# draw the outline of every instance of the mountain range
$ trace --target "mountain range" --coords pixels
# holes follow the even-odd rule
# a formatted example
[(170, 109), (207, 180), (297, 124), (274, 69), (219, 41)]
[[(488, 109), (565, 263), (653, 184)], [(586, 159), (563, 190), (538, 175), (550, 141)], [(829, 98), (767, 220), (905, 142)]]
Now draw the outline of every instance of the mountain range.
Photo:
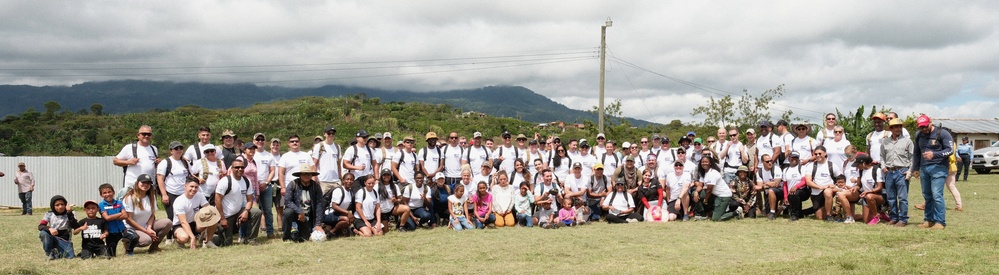
[[(443, 103), (462, 110), (480, 112), (491, 116), (517, 118), (526, 121), (541, 123), (560, 121), (581, 123), (585, 120), (597, 121), (596, 114), (584, 111), (571, 109), (531, 90), (520, 86), (490, 86), (474, 89), (427, 92), (418, 92), (329, 85), (313, 88), (294, 88), (248, 84), (226, 84), (137, 80), (118, 80), (114, 81), (90, 82), (67, 86), (0, 85), (0, 95), (8, 102), (0, 106), (0, 115), (17, 115), (32, 107), (41, 112), (45, 110), (44, 103), (51, 101), (57, 101), (64, 111), (89, 110), (92, 104), (102, 104), (104, 113), (119, 114), (173, 109), (181, 106), (194, 105), (212, 109), (247, 107), (257, 103), (311, 96), (332, 97), (359, 94), (372, 98), (376, 97), (385, 102), (414, 102)], [(631, 125), (640, 127), (653, 123), (643, 120), (626, 118)]]

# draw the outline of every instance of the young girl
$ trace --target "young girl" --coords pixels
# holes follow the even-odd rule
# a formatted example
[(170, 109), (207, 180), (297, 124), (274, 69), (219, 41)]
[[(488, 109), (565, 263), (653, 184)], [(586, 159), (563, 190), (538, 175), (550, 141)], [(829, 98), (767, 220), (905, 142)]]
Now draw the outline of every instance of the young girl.
[(451, 215), (450, 224), (456, 232), (465, 229), (472, 229), (473, 227), (468, 221), (466, 217), (467, 215), (467, 210), (465, 206), (466, 199), (465, 195), (464, 186), (459, 184), (455, 186), (454, 194), (448, 197), (448, 208)]
[(531, 228), (536, 221), (532, 216), (531, 206), (534, 202), (534, 195), (530, 191), (531, 187), (529, 182), (524, 181), (520, 183), (520, 192), (514, 199), (514, 205), (516, 212), (516, 223), (521, 224)]
[(563, 208), (559, 210), (558, 215), (557, 222), (564, 226), (574, 226), (576, 222), (576, 215), (575, 211), (572, 207), (572, 199), (565, 198), (567, 199), (563, 199)]
[(376, 180), (373, 176), (363, 176), (359, 179), (364, 182), (363, 188), (358, 190), (354, 196), (355, 206), (354, 215), (354, 222), (355, 234), (365, 237), (376, 236), (381, 236), (383, 227), (381, 216), (377, 214), (381, 212), (378, 194), (374, 187)]
[(884, 186), (884, 180), (882, 171), (872, 165), (873, 160), (869, 158), (864, 159), (858, 158), (858, 163), (857, 167), (860, 172), (860, 188), (861, 192), (858, 197), (862, 200), (862, 217), (864, 222), (870, 225), (877, 225), (880, 221), (879, 215), (880, 211), (879, 207), (884, 203), (884, 199), (881, 194)]
[(492, 212), (492, 207), (493, 197), (488, 191), (488, 186), (486, 182), (480, 181), (477, 185), (477, 192), (473, 194), (470, 198), (474, 206), (474, 222), (477, 229), (482, 229), (487, 225), (492, 225), (495, 221), (495, 216)]
[(573, 202), (574, 211), (576, 214), (576, 224), (579, 225), (588, 224), (588, 220), (590, 215), (590, 209), (584, 204), (583, 200), (577, 200)]

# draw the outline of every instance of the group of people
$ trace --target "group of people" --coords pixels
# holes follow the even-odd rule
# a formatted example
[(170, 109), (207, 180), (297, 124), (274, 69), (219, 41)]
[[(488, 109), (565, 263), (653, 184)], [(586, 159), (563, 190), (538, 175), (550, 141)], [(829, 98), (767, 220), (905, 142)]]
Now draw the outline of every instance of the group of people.
[[(109, 224), (120, 222), (124, 225), (108, 227), (106, 247), (112, 256), (118, 239), (125, 239), (128, 255), (135, 246), (149, 246), (152, 253), (164, 239), (190, 248), (253, 243), (262, 229), (269, 238), (276, 238), (275, 218), (285, 241), (321, 240), (338, 236), (380, 236), (391, 230), (405, 231), (442, 226), (458, 231), (476, 228), (518, 226), (557, 228), (602, 220), (612, 223), (710, 219), (715, 221), (758, 216), (773, 220), (784, 215), (793, 221), (808, 216), (827, 221), (908, 224), (908, 180), (920, 173), (926, 211), (920, 228), (944, 228), (946, 224), (942, 188), (949, 183), (961, 209), (960, 197), (953, 183), (954, 143), (949, 131), (933, 125), (925, 114), (917, 120), (919, 131), (912, 140), (896, 115), (872, 115), (875, 131), (867, 135), (867, 152), (857, 153), (833, 114), (827, 114), (825, 124), (813, 139), (809, 124), (761, 121), (757, 127), (745, 130), (719, 128), (716, 136), (698, 137), (693, 131), (679, 138), (675, 147), (670, 138), (656, 134), (620, 144), (599, 133), (592, 144), (585, 139), (563, 141), (560, 137), (501, 133), (499, 143), (475, 131), (470, 139), (453, 132), (440, 139), (434, 131), (423, 135), (426, 145), (417, 150), (414, 136), (406, 136), (395, 143), (391, 132), (371, 134), (359, 129), (350, 142), (338, 143), (335, 127), (326, 127), (309, 149), (297, 134), (286, 137), (288, 151), (281, 153), (282, 140), (257, 133), (245, 144), (230, 130), (223, 131), (220, 145), (211, 144), (211, 128), (200, 127), (196, 144), (169, 143), (169, 156), (161, 158), (152, 143), (152, 127), (141, 126), (133, 143), (124, 146), (113, 162), (124, 170), (124, 197), (105, 196), (105, 185), (101, 190), (102, 204), (122, 204), (121, 210), (102, 208), (95, 212)], [(39, 227), (47, 254), (62, 247), (50, 236), (68, 240), (68, 231), (95, 225), (56, 217), (70, 213), (64, 198), (52, 198), (53, 209)], [(165, 204), (167, 218), (155, 219), (156, 201)], [(803, 200), (811, 200), (812, 207), (803, 210)], [(859, 203), (861, 215), (853, 208)]]

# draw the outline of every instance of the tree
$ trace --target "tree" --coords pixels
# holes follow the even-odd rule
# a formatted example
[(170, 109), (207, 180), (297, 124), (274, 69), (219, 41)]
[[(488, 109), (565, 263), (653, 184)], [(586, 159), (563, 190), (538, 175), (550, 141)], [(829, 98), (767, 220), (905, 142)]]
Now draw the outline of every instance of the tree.
[[(604, 109), (605, 121), (605, 127), (609, 127), (614, 126), (610, 119), (615, 117), (619, 119), (619, 124), (623, 124), (627, 122), (623, 115), (622, 108), (622, 104), (620, 99), (616, 99), (608, 105), (606, 105)], [(587, 112), (594, 114), (599, 114), (599, 106), (594, 106)]]
[(58, 102), (54, 101), (49, 101), (45, 103), (44, 102), (44, 107), (46, 110), (44, 114), (44, 115), (46, 119), (50, 119), (54, 118), (55, 114), (61, 109), (61, 105)]
[(707, 116), (702, 125), (705, 126), (723, 126), (735, 120), (734, 116), (735, 112), (731, 95), (726, 95), (726, 96), (716, 101), (713, 96), (710, 98), (707, 106), (699, 106), (694, 108), (691, 115), (698, 115), (703, 114)]
[(103, 115), (103, 105), (98, 103), (95, 103), (90, 106), (91, 113), (95, 115), (99, 116)]
[[(707, 105), (695, 107), (691, 114), (696, 115), (702, 114), (708, 116), (701, 126), (707, 126), (722, 127), (732, 125), (738, 126), (753, 125), (762, 120), (771, 120), (771, 115), (769, 111), (775, 99), (781, 97), (784, 93), (784, 84), (780, 84), (776, 88), (767, 90), (757, 96), (744, 89), (743, 94), (738, 100), (738, 104), (733, 103), (732, 97), (728, 95), (719, 100), (715, 100), (712, 96)], [(780, 115), (781, 119), (789, 121), (799, 120), (801, 119), (793, 116), (793, 111), (789, 110)]]

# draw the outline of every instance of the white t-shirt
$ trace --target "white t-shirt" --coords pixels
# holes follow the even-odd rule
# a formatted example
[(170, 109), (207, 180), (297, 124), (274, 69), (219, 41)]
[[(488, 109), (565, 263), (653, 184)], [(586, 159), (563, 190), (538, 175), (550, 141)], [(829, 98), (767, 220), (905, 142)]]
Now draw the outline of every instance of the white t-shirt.
[(468, 197), (467, 194), (459, 198), (454, 195), (448, 196), (448, 201), (451, 206), (451, 213), (450, 213), (452, 217), (464, 217), (462, 210), (466, 208), (465, 203)]
[[(820, 187), (823, 187), (827, 185), (834, 184), (834, 181), (831, 174), (829, 173), (828, 164), (828, 160), (824, 163), (815, 163), (809, 164), (802, 168), (802, 172), (805, 177), (809, 177), (815, 168), (815, 177), (811, 180)], [(821, 189), (812, 188), (811, 195), (817, 195), (821, 193)]]
[(782, 139), (771, 132), (768, 136), (760, 136), (757, 140), (755, 146), (757, 149), (757, 167), (762, 169), (762, 156), (765, 154), (770, 155), (774, 160), (778, 156), (774, 156), (773, 148), (778, 148), (783, 147)]
[[(194, 197), (189, 199), (186, 195), (182, 195), (177, 198), (172, 205), (174, 214), (173, 225), (180, 225), (179, 214), (186, 214), (186, 219), (184, 222), (190, 223), (195, 221), (195, 216), (202, 206), (206, 206), (208, 203), (205, 197), (197, 194)], [(196, 230), (194, 227), (192, 230)]]
[(418, 163), (417, 155), (412, 152), (403, 152), (403, 150), (398, 150), (392, 158), (393, 165), (398, 164), (398, 171), (402, 178), (406, 180), (406, 182), (411, 184), (414, 183), (416, 167)]
[(507, 211), (513, 209), (514, 198), (519, 195), (519, 188), (509, 185), (505, 188), (497, 184), (492, 187), (490, 191), (492, 198), (492, 206), (494, 212), (502, 212)]
[(191, 166), (191, 172), (197, 177), (205, 179), (205, 183), (199, 187), (199, 192), (205, 197), (211, 197), (220, 179), (221, 172), (225, 170), (220, 170), (220, 166), (224, 168), (224, 164), (221, 164), (221, 160), (219, 159), (215, 162), (208, 161), (207, 159), (202, 159), (194, 162)]
[(175, 195), (181, 195), (184, 191), (184, 186), (186, 182), (186, 177), (191, 174), (186, 167), (185, 169), (185, 163), (180, 160), (175, 160), (171, 157), (168, 158), (160, 162), (157, 168), (156, 175), (166, 175), (168, 162), (172, 163), (170, 168), (171, 170), (170, 175), (164, 177), (164, 183), (167, 193)]
[(273, 155), (267, 151), (261, 151), (255, 153), (254, 160), (257, 166), (257, 177), (258, 183), (267, 183), (267, 176), (269, 175), (272, 168), (277, 165)]
[(321, 142), (315, 145), (312, 151), (312, 159), (319, 159), (319, 165), (317, 168), (319, 172), (318, 180), (321, 182), (337, 182), (341, 180), (339, 174), (341, 165), (340, 160), (341, 153), (339, 145), (334, 144), (328, 144), (325, 142)]
[(296, 178), (293, 174), (300, 171), (303, 165), (312, 165), (313, 161), (311, 156), (306, 152), (301, 151), (295, 152), (289, 151), (282, 155), (278, 164), (279, 169), (284, 167), (285, 173), (284, 185), (287, 186)]
[[(419, 150), (417, 154), (418, 158), (418, 161), (422, 161), (424, 170), (428, 173), (432, 173), (436, 171), (440, 166), (440, 160), (443, 155), (443, 149), (438, 147), (426, 147)], [(430, 175), (426, 175), (429, 177)]]
[(605, 154), (601, 155), (598, 157), (604, 167), (604, 175), (609, 176), (607, 177), (612, 177), (614, 173), (619, 165), (624, 160), (616, 158), (615, 155), (609, 155)]
[(615, 215), (619, 215), (623, 211), (625, 211), (636, 206), (632, 197), (629, 193), (625, 192), (613, 192), (615, 193), (608, 194), (603, 203), (604, 206), (609, 206), (610, 208), (608, 210), (610, 214)]
[[(818, 145), (825, 145), (826, 142), (831, 141), (835, 137), (834, 134), (835, 131), (832, 129), (828, 129), (824, 127), (817, 131), (815, 138), (818, 143)], [(844, 131), (844, 140), (846, 137), (846, 135)]]
[(459, 182), (464, 188), (464, 194), (462, 198), (462, 200), (466, 200), (468, 198), (477, 191), (477, 186), (478, 186), (476, 181), (472, 181), (467, 184), (463, 182)]
[(387, 148), (382, 147), (377, 149), (373, 149), (373, 153), (375, 151), (377, 163), (379, 164), (379, 167), (389, 167), (391, 161), (393, 156), (395, 156), (398, 151), (396, 147)]
[[(556, 200), (556, 196), (554, 196), (547, 193), (549, 192), (553, 189), (559, 190), (558, 185), (553, 182), (550, 184), (546, 184), (542, 182), (537, 184), (536, 185), (533, 194), (540, 195), (542, 195), (547, 194), (550, 200), (554, 202)], [(559, 192), (561, 193), (561, 189)]]
[(501, 162), (500, 169), (508, 172), (513, 171), (514, 167), (514, 162), (516, 159), (524, 157), (525, 152), (516, 147), (511, 145), (510, 147), (501, 146), (495, 151), (494, 158), (504, 157), (504, 160)]
[[(356, 209), (354, 214), (354, 218), (361, 219), (361, 214), (363, 214), (365, 219), (372, 220), (376, 219), (375, 212), (374, 213), (376, 206), (379, 202), (379, 198), (378, 194), (375, 190), (369, 191), (365, 188), (361, 188), (355, 193), (354, 198), (355, 203), (361, 203), (361, 209)], [(362, 213), (357, 211), (364, 211)]]
[(593, 166), (598, 162), (592, 155), (589, 154), (585, 155), (580, 155), (578, 159), (574, 158), (573, 161), (581, 163), (582, 171), (581, 175), (586, 178), (592, 177), (593, 173)]
[(570, 174), (566, 180), (564, 185), (566, 189), (566, 192), (575, 192), (584, 191), (583, 195), (579, 198), (585, 199), (587, 196), (585, 191), (588, 189), (591, 177), (583, 176), (577, 179), (574, 175)]
[(791, 143), (791, 150), (799, 154), (799, 158), (802, 162), (811, 158), (812, 157), (812, 153), (815, 147), (818, 146), (818, 142), (811, 138), (806, 136), (805, 138), (794, 138)]
[(675, 148), (671, 148), (663, 149), (660, 147), (659, 149), (651, 150), (656, 153), (657, 159), (657, 163), (661, 166), (671, 166), (675, 163), (677, 158)]
[(689, 160), (687, 160), (684, 164), (683, 168), (683, 172), (689, 175), (693, 176), (695, 173), (697, 169), (697, 164)]
[(344, 187), (346, 186), (340, 186), (331, 192), (330, 209), (326, 213), (328, 214), (335, 210), (333, 210), (332, 205), (337, 204), (343, 209), (349, 209), (353, 201), (350, 198), (351, 194), (348, 192), (351, 192)]
[(459, 146), (454, 146), (446, 145), (443, 150), (442, 153), (445, 159), (445, 165), (444, 172), (446, 177), (457, 178), (461, 178), (461, 162), (463, 158), (463, 149)]
[(709, 169), (701, 180), (704, 184), (709, 185), (713, 185), (712, 194), (718, 197), (732, 197), (732, 192), (730, 188), (723, 178), (721, 173), (718, 171), (713, 169)]
[[(145, 226), (148, 222), (154, 212), (158, 210), (157, 204), (149, 202), (151, 197), (147, 196), (142, 198), (139, 203), (144, 207), (141, 209), (136, 205), (134, 205), (132, 197), (126, 197), (121, 200), (124, 211), (133, 213), (133, 219), (138, 225)], [(126, 228), (132, 228), (132, 226), (127, 222), (125, 222)]]
[(592, 147), (593, 151), (592, 155), (595, 156), (597, 156), (602, 155), (606, 153), (606, 150), (604, 144), (598, 144)]
[(883, 172), (877, 170), (877, 177), (873, 179), (874, 167), (864, 170), (861, 173), (860, 181), (861, 185), (861, 191), (864, 192), (874, 190), (876, 187), (878, 182), (884, 182)]
[(136, 154), (133, 156), (131, 142), (123, 147), (121, 151), (117, 154), (115, 158), (121, 160), (130, 160), (134, 157), (139, 160), (137, 164), (128, 166), (125, 170), (124, 181), (124, 189), (128, 189), (133, 187), (139, 175), (144, 174), (152, 176), (156, 173), (156, 166), (155, 162), (156, 156), (154, 152), (154, 146), (143, 146), (137, 143), (136, 144)]
[(388, 213), (392, 211), (394, 207), (392, 200), (394, 198), (402, 195), (403, 190), (400, 190), (400, 187), (396, 184), (392, 183), (385, 185), (387, 184), (378, 183), (375, 188), (378, 190), (382, 190), (381, 186), (384, 186), (384, 193), (380, 192), (379, 191), (380, 197), (379, 196), (382, 213)]
[[(740, 143), (735, 143), (730, 146), (725, 157), (725, 162), (727, 165), (722, 169), (726, 172), (736, 172), (737, 168), (744, 164), (741, 157), (743, 152), (741, 151), (744, 146)], [(775, 155), (772, 159), (776, 159)], [(719, 150), (719, 155), (721, 152)]]
[[(482, 163), (486, 161), (490, 156), (487, 148), (482, 146), (473, 146), (466, 149), (465, 154), (462, 159), (468, 161), (469, 165), (474, 169), (477, 167), (481, 167)], [(460, 178), (460, 172), (458, 176)]]
[(372, 159), (372, 151), (370, 154), (368, 148), (362, 144), (360, 147), (356, 145), (346, 149), (344, 154), (343, 159), (348, 160), (354, 160), (350, 163), (355, 166), (359, 166), (363, 164), (366, 167), (362, 170), (351, 170), (351, 173), (355, 175), (355, 178), (359, 178), (363, 176), (373, 174), (373, 168), (371, 163)]
[(882, 161), (881, 151), (883, 138), (890, 136), (890, 131), (886, 130), (880, 131), (875, 131), (869, 134), (866, 143), (869, 149), (871, 157), (875, 163), (881, 163)]
[[(200, 145), (200, 143), (196, 143), (198, 146), (197, 150), (194, 145), (189, 146), (183, 155), (184, 159), (191, 161), (192, 163), (197, 160), (204, 158), (204, 154), (202, 151), (205, 146), (212, 144), (210, 143), (204, 145)], [(221, 152), (216, 152), (217, 156), (221, 157)], [(217, 151), (221, 151), (220, 147), (216, 145)]]
[(480, 182), (485, 182), (487, 183), (487, 187), (491, 187), (494, 183), (492, 179), (491, 174), (487, 175), (482, 175), (480, 171), (474, 175), (471, 182), (473, 187), (475, 187)]
[(768, 171), (769, 170), (763, 169), (757, 170), (758, 175), (756, 181), (758, 183), (762, 183), (771, 182), (775, 179), (783, 179), (783, 172), (779, 168), (777, 164), (773, 164), (772, 169)]
[(782, 180), (787, 187), (795, 186), (800, 183), (803, 177), (803, 168), (807, 168), (807, 164), (806, 166), (790, 166), (783, 170), (782, 176)]
[(683, 186), (691, 182), (691, 177), (689, 173), (683, 172), (679, 175), (674, 172), (667, 174), (665, 178), (665, 182), (668, 187), (670, 191), (669, 197), (669, 201), (675, 201), (682, 195), (683, 191)]
[(831, 140), (827, 140), (823, 146), (826, 147), (828, 156), (826, 160), (832, 162), (834, 167), (834, 171), (838, 174), (845, 174), (843, 168), (843, 164), (848, 158), (845, 152), (847, 146), (851, 145), (849, 141), (845, 137), (839, 141)]
[(554, 161), (554, 156), (552, 160), (553, 161), (549, 161), (549, 166), (553, 171), (554, 176), (558, 178), (558, 180), (563, 180), (568, 177), (571, 165), (571, 159), (567, 157), (565, 158), (561, 158), (560, 161), (559, 166), (555, 166)]
[[(232, 175), (221, 180), (214, 191), (218, 196), (222, 196), (222, 201), (223, 217), (229, 217), (240, 213), (243, 209), (244, 204), (247, 202), (247, 196), (254, 194), (252, 186), (252, 183), (249, 183), (248, 179), (244, 177), (237, 179)], [(231, 183), (231, 188), (228, 194), (225, 194), (226, 190), (230, 188)], [(246, 188), (248, 184), (250, 184), (250, 188)]]
[(428, 188), (425, 184), (421, 187), (416, 187), (415, 182), (406, 186), (404, 191), (403, 196), (409, 199), (408, 205), (411, 209), (422, 208), (425, 202), (423, 198), (427, 193)]

